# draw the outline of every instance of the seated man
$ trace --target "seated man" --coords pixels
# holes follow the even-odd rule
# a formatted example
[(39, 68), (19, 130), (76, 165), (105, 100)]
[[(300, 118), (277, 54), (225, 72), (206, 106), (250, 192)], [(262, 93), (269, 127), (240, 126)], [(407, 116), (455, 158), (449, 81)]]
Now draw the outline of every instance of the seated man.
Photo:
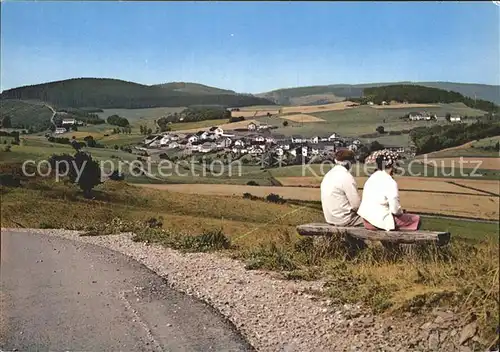
[(361, 204), (358, 213), (364, 220), (364, 227), (370, 230), (398, 230), (411, 231), (418, 230), (420, 226), (420, 216), (406, 213), (400, 206), (398, 186), (396, 182), (393, 178), (394, 171), (397, 166), (397, 154), (386, 150), (378, 151), (375, 159), (377, 166), (377, 171), (369, 177), (364, 186)]
[(342, 227), (361, 226), (363, 221), (356, 213), (360, 203), (360, 199), (358, 194), (356, 181), (349, 171), (352, 165), (355, 160), (353, 151), (348, 150), (343, 150), (335, 153), (335, 161), (336, 165), (325, 175), (321, 183), (321, 202), (324, 215), (326, 222), (333, 225)]

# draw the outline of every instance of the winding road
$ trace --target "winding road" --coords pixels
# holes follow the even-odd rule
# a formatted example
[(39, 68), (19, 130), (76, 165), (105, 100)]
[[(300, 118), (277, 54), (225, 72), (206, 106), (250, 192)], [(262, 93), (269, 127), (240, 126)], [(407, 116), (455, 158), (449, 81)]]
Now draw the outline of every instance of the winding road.
[(209, 307), (203, 303), (169, 288), (166, 282), (144, 266), (126, 256), (107, 249), (51, 236), (24, 232), (2, 231), (1, 237), (0, 346), (1, 351), (55, 350), (77, 351), (251, 351), (252, 349), (230, 324)]

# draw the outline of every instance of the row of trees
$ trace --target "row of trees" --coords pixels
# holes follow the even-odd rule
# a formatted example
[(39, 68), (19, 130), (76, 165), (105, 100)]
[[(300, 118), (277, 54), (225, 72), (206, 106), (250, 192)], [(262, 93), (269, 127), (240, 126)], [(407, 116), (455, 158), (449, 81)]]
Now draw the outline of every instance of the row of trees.
[(140, 125), (140, 133), (144, 135), (149, 135), (153, 133), (153, 130), (152, 129), (147, 127), (147, 126)]
[(164, 121), (173, 123), (184, 122), (191, 122), (208, 120), (221, 119), (225, 119), (229, 120), (231, 117), (231, 112), (225, 108), (219, 107), (190, 107), (185, 109), (181, 112), (172, 114), (162, 118)]
[(115, 134), (121, 134), (119, 133), (126, 134), (130, 134), (132, 133), (132, 129), (129, 125), (128, 127), (117, 128), (113, 128), (113, 129), (112, 133)]
[(500, 111), (500, 107), (493, 103), (485, 100), (477, 99), (477, 100), (464, 96), (460, 93), (446, 90), (415, 85), (391, 85), (385, 86), (365, 88), (363, 100), (367, 101), (371, 101), (376, 104), (380, 104), (384, 101), (388, 102), (393, 101), (413, 103), (446, 103), (461, 102), (470, 107), (490, 112), (496, 112)]
[(410, 136), (417, 149), (417, 154), (422, 154), (440, 150), (446, 148), (454, 147), (468, 142), (494, 136), (500, 135), (500, 122), (478, 122), (470, 124), (436, 125), (429, 127), (419, 127), (414, 129), (410, 132)]

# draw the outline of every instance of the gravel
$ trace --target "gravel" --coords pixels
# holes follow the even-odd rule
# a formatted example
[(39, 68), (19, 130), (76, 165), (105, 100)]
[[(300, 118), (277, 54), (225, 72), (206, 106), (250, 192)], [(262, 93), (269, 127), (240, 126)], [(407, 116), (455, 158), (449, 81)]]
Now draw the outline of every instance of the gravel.
[(106, 247), (130, 256), (166, 279), (171, 287), (205, 301), (230, 320), (257, 351), (351, 351), (366, 350), (389, 351), (416, 351), (457, 350), (469, 348), (465, 342), (471, 340), (476, 330), (464, 325), (452, 311), (436, 311), (428, 316), (374, 316), (358, 305), (332, 305), (331, 301), (310, 294), (311, 290), (321, 291), (323, 286), (321, 281), (310, 282), (281, 280), (273, 273), (255, 270), (246, 270), (243, 263), (215, 253), (182, 253), (159, 245), (133, 242), (131, 233), (103, 236), (79, 236), (79, 232), (62, 230), (12, 229), (19, 232), (26, 231), (62, 237)]

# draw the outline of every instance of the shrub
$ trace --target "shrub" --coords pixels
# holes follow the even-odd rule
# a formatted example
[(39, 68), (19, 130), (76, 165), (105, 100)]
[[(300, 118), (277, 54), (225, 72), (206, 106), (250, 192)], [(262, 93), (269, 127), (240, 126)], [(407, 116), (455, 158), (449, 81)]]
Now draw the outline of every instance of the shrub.
[(260, 185), (256, 182), (252, 180), (248, 182), (247, 181), (247, 185), (254, 186), (258, 186)]
[(258, 197), (253, 195), (247, 192), (246, 192), (243, 194), (243, 198), (245, 199), (256, 200), (260, 198)]
[(266, 196), (266, 201), (279, 204), (282, 204), (286, 202), (282, 197), (276, 194), (272, 193)]
[(10, 174), (0, 174), (0, 186), (11, 187), (20, 187), (21, 185), (20, 179), (16, 175)]
[(92, 189), (96, 186), (101, 183), (101, 171), (97, 162), (93, 160), (90, 154), (81, 151), (77, 151), (74, 156), (68, 154), (58, 155), (54, 155), (48, 160), (53, 170), (57, 170), (60, 175), (67, 174), (72, 182), (77, 184), (83, 192), (86, 198), (90, 198)]
[(109, 177), (110, 180), (116, 181), (120, 181), (124, 180), (125, 176), (117, 171), (119, 170), (115, 170)]

